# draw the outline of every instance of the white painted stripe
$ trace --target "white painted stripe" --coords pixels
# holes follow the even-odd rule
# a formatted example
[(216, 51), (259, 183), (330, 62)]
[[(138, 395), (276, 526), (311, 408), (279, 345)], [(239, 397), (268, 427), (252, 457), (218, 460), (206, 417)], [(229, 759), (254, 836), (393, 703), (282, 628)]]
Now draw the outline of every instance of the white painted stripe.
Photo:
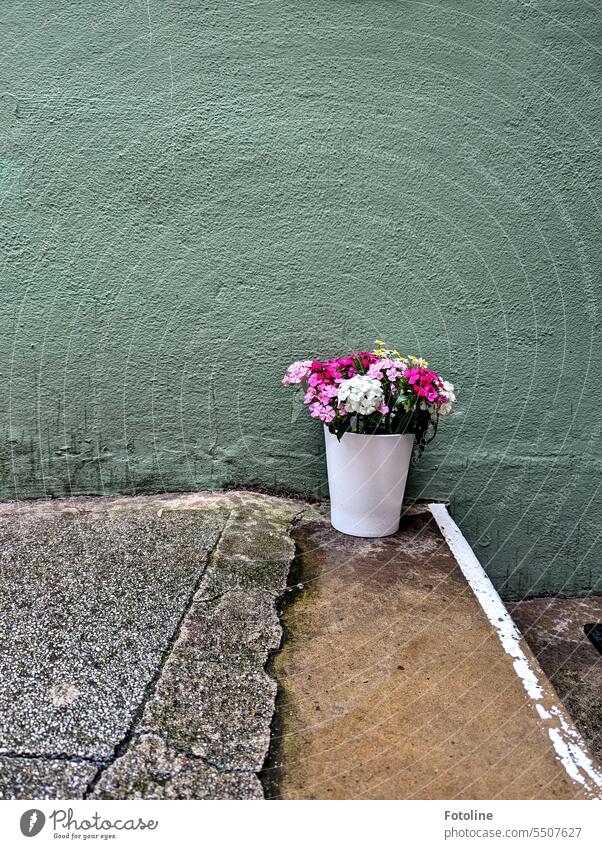
[(541, 703), (544, 696), (542, 674), (521, 646), (522, 637), (501, 599), (469, 544), (443, 504), (432, 503), (428, 506), (460, 568), (490, 622), (495, 629), (506, 653), (512, 658), (513, 666), (540, 719), (547, 727), (548, 734), (557, 756), (571, 779), (579, 783), (593, 795), (602, 799), (602, 774), (593, 764), (583, 739), (562, 707), (557, 704), (548, 709)]

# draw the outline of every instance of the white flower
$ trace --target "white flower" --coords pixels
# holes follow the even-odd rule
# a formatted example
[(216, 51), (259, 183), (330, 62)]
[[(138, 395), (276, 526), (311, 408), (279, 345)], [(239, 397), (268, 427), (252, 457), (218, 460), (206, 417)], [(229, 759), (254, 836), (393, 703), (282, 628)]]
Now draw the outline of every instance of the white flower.
[(384, 404), (384, 395), (380, 381), (375, 378), (371, 378), (365, 375), (357, 375), (344, 381), (339, 386), (337, 395), (339, 403), (343, 405), (347, 413), (357, 413), (361, 415), (368, 415), (374, 412)]
[(440, 406), (438, 411), (441, 416), (445, 416), (451, 412), (452, 406), (456, 399), (454, 392), (454, 385), (448, 381), (443, 381), (443, 390), (445, 391), (440, 394), (446, 398), (446, 401)]
[(452, 401), (455, 401), (454, 386), (451, 382), (443, 380), (443, 388), (445, 392)]

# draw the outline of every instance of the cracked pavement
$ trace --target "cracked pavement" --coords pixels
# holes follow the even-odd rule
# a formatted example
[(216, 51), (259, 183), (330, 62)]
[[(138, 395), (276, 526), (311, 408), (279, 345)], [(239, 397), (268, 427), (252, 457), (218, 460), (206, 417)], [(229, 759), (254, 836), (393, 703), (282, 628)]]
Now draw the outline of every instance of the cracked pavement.
[(267, 754), (277, 686), (265, 670), (268, 654), (278, 648), (282, 634), (275, 603), (284, 591), (294, 549), (289, 529), (306, 504), (249, 493), (202, 494), (185, 496), (156, 496), (116, 499), (83, 499), (4, 506), (0, 507), (0, 797), (5, 798), (262, 798), (263, 790), (258, 776)]
[[(349, 538), (330, 528), (325, 506), (245, 492), (232, 492), (0, 504), (0, 798), (15, 799), (484, 798), (601, 798), (602, 776), (556, 701), (557, 696), (522, 640), (521, 649), (541, 692), (536, 706), (516, 672), (512, 659), (425, 504), (405, 507), (398, 534), (382, 539)], [(567, 766), (552, 744), (558, 735), (577, 759)]]

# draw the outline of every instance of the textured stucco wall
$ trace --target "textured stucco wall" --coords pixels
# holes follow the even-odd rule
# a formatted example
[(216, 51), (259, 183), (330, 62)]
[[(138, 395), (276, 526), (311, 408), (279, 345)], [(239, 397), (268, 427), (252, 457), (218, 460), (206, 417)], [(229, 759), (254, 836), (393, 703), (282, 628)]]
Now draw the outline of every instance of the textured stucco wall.
[(325, 494), (321, 433), (278, 382), (286, 363), (299, 356), (338, 353), (382, 337), (409, 351), (426, 355), (459, 386), (460, 408), (413, 474), (412, 494), (451, 500), (452, 509), (500, 590), (508, 596), (549, 591), (567, 594), (602, 588), (597, 540), (602, 517), (600, 436), (599, 236), (599, 8), (585, 0), (409, 2), (405, 0), (207, 0), (32, 0), (0, 8), (2, 57), (0, 86), (1, 332), (1, 498), (190, 489), (254, 482)]

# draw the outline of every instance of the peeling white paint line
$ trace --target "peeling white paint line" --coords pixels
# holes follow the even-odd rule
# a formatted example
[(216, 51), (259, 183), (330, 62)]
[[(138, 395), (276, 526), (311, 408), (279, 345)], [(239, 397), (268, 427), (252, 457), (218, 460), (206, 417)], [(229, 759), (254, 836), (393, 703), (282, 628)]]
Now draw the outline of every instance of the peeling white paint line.
[(569, 775), (574, 781), (585, 784), (577, 763), (574, 758), (571, 749), (564, 739), (561, 730), (557, 728), (549, 728), (548, 733), (551, 741), (557, 754)]
[(602, 774), (593, 764), (581, 735), (570, 721), (561, 707), (554, 705), (548, 709), (541, 703), (544, 693), (539, 673), (521, 646), (521, 635), (501, 599), (460, 529), (449, 514), (444, 504), (430, 503), (428, 507), (460, 568), (486, 615), (496, 631), (504, 650), (513, 660), (513, 666), (528, 695), (534, 702), (534, 706), (539, 716), (546, 724), (555, 723), (547, 730), (557, 756), (569, 776), (596, 796), (602, 798)]
[[(599, 770), (596, 769), (589, 756), (585, 747), (583, 739), (575, 727), (567, 717), (563, 710), (556, 706), (551, 706), (550, 711), (551, 715), (557, 717), (561, 727), (561, 732), (554, 728), (550, 728), (549, 733), (552, 740), (552, 732), (557, 732), (560, 736), (564, 735), (563, 740), (568, 750), (568, 757), (573, 765), (577, 767), (589, 777), (594, 786), (602, 789), (602, 776)], [(565, 767), (568, 772), (568, 764), (564, 763)]]

